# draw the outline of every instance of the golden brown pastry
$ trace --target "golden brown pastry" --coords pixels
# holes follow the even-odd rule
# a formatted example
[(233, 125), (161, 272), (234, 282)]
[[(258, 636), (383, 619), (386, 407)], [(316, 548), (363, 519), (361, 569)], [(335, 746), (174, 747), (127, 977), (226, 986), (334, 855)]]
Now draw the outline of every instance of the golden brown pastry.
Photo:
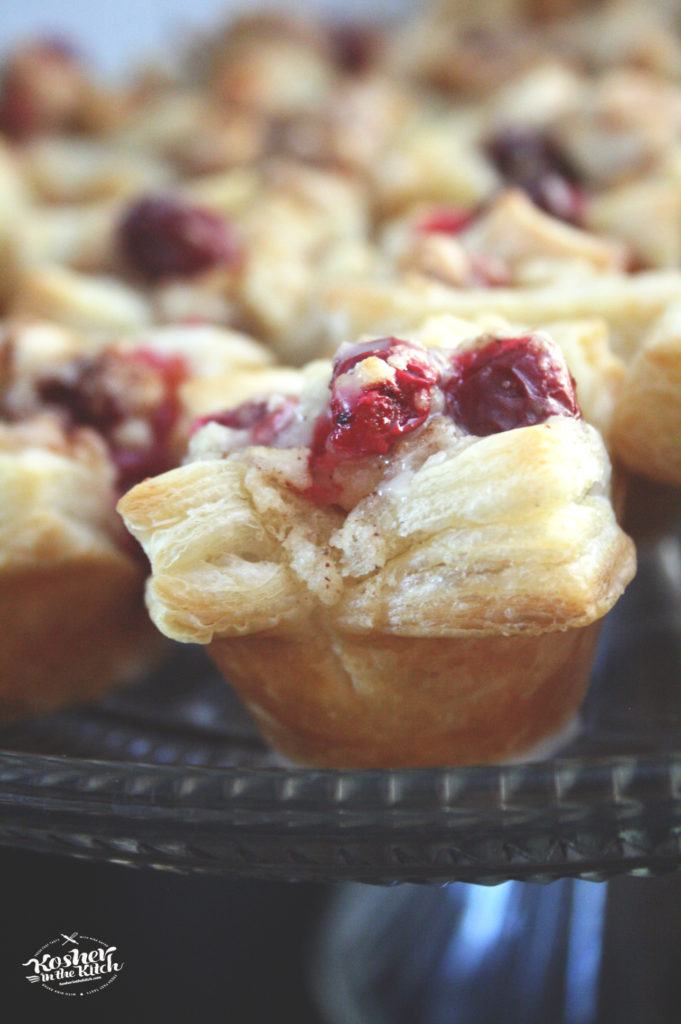
[(561, 728), (576, 712), (586, 687), (598, 620), (611, 608), (634, 573), (633, 545), (617, 526), (609, 499), (609, 460), (598, 431), (582, 419), (570, 374), (558, 345), (543, 332), (482, 331), (475, 325), (454, 325), (444, 317), (436, 345), (433, 323), (406, 339), (384, 338), (341, 347), (332, 365), (322, 360), (301, 370), (302, 386), (295, 395), (263, 395), (213, 417), (193, 438), (189, 464), (134, 487), (118, 504), (126, 524), (145, 549), (153, 568), (146, 595), (152, 618), (166, 636), (204, 644), (244, 699), (266, 736), (284, 753), (303, 763), (350, 767), (475, 763), (514, 757)]

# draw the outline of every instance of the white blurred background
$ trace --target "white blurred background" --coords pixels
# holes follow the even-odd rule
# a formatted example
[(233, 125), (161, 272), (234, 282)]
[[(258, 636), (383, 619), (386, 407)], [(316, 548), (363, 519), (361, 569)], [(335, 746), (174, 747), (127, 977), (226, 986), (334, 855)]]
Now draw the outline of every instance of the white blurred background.
[(337, 18), (350, 17), (375, 18), (379, 10), (399, 11), (410, 6), (409, 0), (392, 0), (388, 3), (370, 3), (365, 0), (292, 0), (286, 3), (239, 0), (110, 0), (0, 0), (0, 50), (5, 51), (24, 38), (37, 35), (64, 38), (74, 43), (88, 61), (103, 74), (118, 75), (129, 67), (131, 62), (140, 62), (149, 56), (162, 61), (172, 56), (193, 31), (210, 29), (234, 11), (254, 11), (267, 7), (286, 7), (298, 10), (310, 8), (333, 13)]

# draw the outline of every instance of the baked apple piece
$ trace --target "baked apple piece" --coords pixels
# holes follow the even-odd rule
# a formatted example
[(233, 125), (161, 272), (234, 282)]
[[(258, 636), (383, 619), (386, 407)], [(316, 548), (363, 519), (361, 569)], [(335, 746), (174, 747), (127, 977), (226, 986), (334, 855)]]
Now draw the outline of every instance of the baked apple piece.
[(181, 641), (203, 643), (246, 702), (266, 737), (295, 762), (342, 767), (416, 766), (492, 762), (522, 755), (571, 721), (586, 689), (599, 620), (614, 604), (636, 569), (632, 542), (618, 527), (609, 499), (609, 460), (599, 433), (581, 417), (573, 382), (559, 346), (541, 332), (490, 334), (471, 324), (467, 334), (450, 333), (444, 320), (438, 346), (429, 325), (427, 347), (417, 337), (372, 339), (340, 348), (332, 364), (321, 360), (300, 370), (303, 384), (296, 395), (263, 395), (204, 422), (192, 439), (189, 464), (134, 487), (118, 504), (126, 524), (150, 557), (153, 570), (146, 594), (151, 616), (163, 633)]

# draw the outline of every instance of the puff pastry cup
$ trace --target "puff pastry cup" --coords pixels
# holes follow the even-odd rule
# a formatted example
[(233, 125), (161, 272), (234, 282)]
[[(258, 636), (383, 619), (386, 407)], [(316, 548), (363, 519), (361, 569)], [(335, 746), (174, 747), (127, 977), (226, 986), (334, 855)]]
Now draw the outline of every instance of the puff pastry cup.
[(137, 679), (162, 651), (159, 638), (154, 636), (143, 606), (144, 563), (132, 550), (115, 511), (114, 468), (103, 445), (90, 430), (67, 434), (55, 417), (38, 416), (17, 424), (0, 424), (0, 605), (3, 627), (0, 648), (0, 721), (51, 711), (67, 704), (93, 699), (104, 691)]
[(679, 519), (681, 512), (681, 303), (677, 300), (669, 305), (644, 334), (642, 344), (631, 362), (613, 408), (611, 439), (614, 455), (629, 474), (626, 527), (637, 540), (653, 539), (669, 531)]
[(543, 332), (488, 331), (446, 318), (405, 339), (387, 338), (340, 347), (333, 364), (322, 360), (304, 367), (296, 396), (264, 395), (212, 417), (194, 436), (188, 464), (135, 486), (118, 504), (127, 527), (143, 546), (153, 567), (146, 594), (151, 617), (163, 633), (180, 641), (203, 643), (241, 695), (264, 733), (286, 756), (308, 764), (350, 767), (407, 766), (484, 762), (518, 756), (565, 725), (574, 716), (585, 691), (599, 620), (615, 603), (636, 569), (633, 545), (617, 524), (609, 498), (610, 466), (602, 438), (580, 415), (570, 374), (558, 345)]
[(148, 569), (143, 555), (125, 530), (114, 506), (123, 490), (147, 474), (177, 465), (186, 447), (189, 426), (195, 415), (191, 402), (201, 396), (202, 374), (267, 365), (270, 357), (251, 340), (216, 328), (195, 327), (159, 329), (98, 347), (88, 339), (51, 323), (7, 324), (0, 338), (0, 605), (3, 627), (0, 639), (0, 722), (93, 699), (111, 688), (140, 678), (168, 648), (149, 620), (142, 595)]

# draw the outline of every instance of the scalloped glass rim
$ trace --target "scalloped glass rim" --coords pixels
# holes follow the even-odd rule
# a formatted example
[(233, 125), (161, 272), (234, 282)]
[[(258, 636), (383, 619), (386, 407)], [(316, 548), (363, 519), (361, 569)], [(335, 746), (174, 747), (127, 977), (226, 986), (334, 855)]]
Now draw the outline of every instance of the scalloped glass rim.
[(569, 876), (603, 879), (619, 873), (653, 874), (678, 868), (681, 857), (681, 752), (640, 757), (582, 758), (507, 766), (387, 771), (345, 771), (298, 769), (184, 768), (6, 753), (0, 755), (0, 842), (26, 848), (178, 870), (238, 874), (282, 879), (445, 882), (459, 880), (494, 883), (510, 879), (542, 881)]

